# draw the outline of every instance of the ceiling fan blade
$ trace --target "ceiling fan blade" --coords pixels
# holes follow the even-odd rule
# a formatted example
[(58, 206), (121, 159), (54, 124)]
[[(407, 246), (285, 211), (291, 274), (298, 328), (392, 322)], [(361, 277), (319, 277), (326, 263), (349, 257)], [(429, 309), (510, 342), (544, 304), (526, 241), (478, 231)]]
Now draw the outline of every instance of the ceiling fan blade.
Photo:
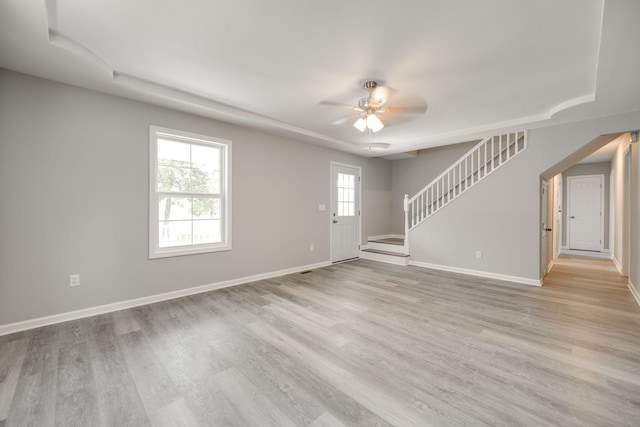
[(331, 122), (332, 125), (339, 125), (344, 123), (349, 120), (350, 117), (345, 117), (340, 119)]
[(333, 125), (340, 125), (348, 121), (356, 118), (361, 116), (361, 114), (359, 113), (357, 114), (353, 114), (349, 116), (341, 118), (330, 123)]
[(350, 108), (353, 109), (358, 107), (354, 107), (354, 105), (337, 102), (331, 101), (322, 101), (318, 104), (320, 105), (333, 106)]
[(388, 112), (394, 114), (423, 114), (427, 111), (427, 107), (425, 104), (420, 106), (391, 106), (384, 108), (384, 112)]
[(405, 97), (384, 108), (385, 111), (392, 114), (424, 114), (427, 110), (428, 105), (426, 101), (422, 98), (418, 96), (412, 96), (410, 97)]

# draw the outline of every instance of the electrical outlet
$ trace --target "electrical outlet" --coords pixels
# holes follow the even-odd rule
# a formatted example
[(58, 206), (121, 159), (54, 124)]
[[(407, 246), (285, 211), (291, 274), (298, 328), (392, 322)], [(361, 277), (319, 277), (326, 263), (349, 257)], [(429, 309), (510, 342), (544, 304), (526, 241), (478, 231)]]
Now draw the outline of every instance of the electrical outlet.
[(79, 274), (72, 274), (70, 275), (70, 279), (69, 286), (71, 287), (75, 287), (80, 285), (80, 278)]
[(481, 259), (482, 257), (482, 252), (480, 251), (476, 251), (476, 257), (477, 259)]
[(309, 251), (314, 251), (314, 244), (310, 244), (309, 249)]

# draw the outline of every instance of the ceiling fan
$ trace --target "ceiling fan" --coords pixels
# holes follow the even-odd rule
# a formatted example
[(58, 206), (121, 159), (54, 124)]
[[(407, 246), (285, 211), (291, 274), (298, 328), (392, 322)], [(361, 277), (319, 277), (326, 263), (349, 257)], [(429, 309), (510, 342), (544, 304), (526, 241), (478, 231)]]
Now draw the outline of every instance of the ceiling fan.
[(391, 88), (379, 85), (377, 81), (366, 81), (363, 85), (363, 89), (369, 94), (359, 100), (357, 106), (329, 101), (322, 101), (321, 104), (326, 105), (348, 107), (352, 109), (355, 113), (335, 121), (331, 124), (339, 125), (352, 119), (356, 119), (353, 126), (361, 132), (378, 132), (386, 126), (382, 119), (386, 122), (392, 121), (394, 116), (410, 114), (417, 115), (426, 113), (427, 105), (424, 99), (415, 96), (404, 100), (399, 100), (392, 104), (389, 103), (390, 99), (395, 96), (396, 90)]

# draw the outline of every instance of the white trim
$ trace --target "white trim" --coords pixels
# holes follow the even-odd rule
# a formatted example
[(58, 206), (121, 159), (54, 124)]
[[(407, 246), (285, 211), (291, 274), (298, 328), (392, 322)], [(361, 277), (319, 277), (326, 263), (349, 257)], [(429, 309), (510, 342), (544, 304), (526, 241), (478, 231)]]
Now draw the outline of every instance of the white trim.
[(640, 295), (639, 290), (638, 292), (629, 278), (628, 285), (628, 287), (639, 306), (640, 304)]
[(408, 265), (444, 271), (463, 274), (485, 278), (500, 280), (534, 286), (542, 286), (542, 279), (533, 279), (516, 276), (506, 275), (495, 273), (455, 267), (434, 264), (411, 260), (410, 260)]
[(614, 254), (608, 253), (595, 251), (591, 251), (571, 249), (562, 248), (559, 254), (580, 256), (593, 258), (604, 259), (612, 259)]
[(623, 272), (622, 271), (622, 267), (619, 262), (615, 256), (612, 256), (612, 260), (617, 269), (620, 274), (624, 276)]
[(319, 263), (302, 266), (240, 278), (228, 280), (211, 284), (188, 288), (155, 295), (87, 308), (28, 320), (4, 325), (0, 325), (0, 336), (35, 328), (93, 316), (173, 299), (220, 289), (300, 272), (330, 266), (331, 262), (325, 261)]
[(553, 258), (549, 263), (546, 270), (545, 274), (549, 273), (555, 264), (555, 260)]

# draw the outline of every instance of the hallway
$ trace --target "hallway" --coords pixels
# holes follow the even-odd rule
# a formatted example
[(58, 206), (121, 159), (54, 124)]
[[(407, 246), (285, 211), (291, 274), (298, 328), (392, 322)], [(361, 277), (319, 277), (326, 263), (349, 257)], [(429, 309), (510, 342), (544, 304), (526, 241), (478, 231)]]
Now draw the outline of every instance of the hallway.
[(634, 299), (627, 285), (627, 278), (620, 275), (614, 264), (611, 260), (576, 256), (560, 255), (555, 261), (550, 273), (544, 279), (544, 288), (567, 295), (571, 300), (568, 304), (573, 305), (591, 306), (595, 311), (599, 308), (616, 310), (621, 314), (629, 309), (632, 313), (637, 309), (636, 316), (640, 316), (640, 307)]

